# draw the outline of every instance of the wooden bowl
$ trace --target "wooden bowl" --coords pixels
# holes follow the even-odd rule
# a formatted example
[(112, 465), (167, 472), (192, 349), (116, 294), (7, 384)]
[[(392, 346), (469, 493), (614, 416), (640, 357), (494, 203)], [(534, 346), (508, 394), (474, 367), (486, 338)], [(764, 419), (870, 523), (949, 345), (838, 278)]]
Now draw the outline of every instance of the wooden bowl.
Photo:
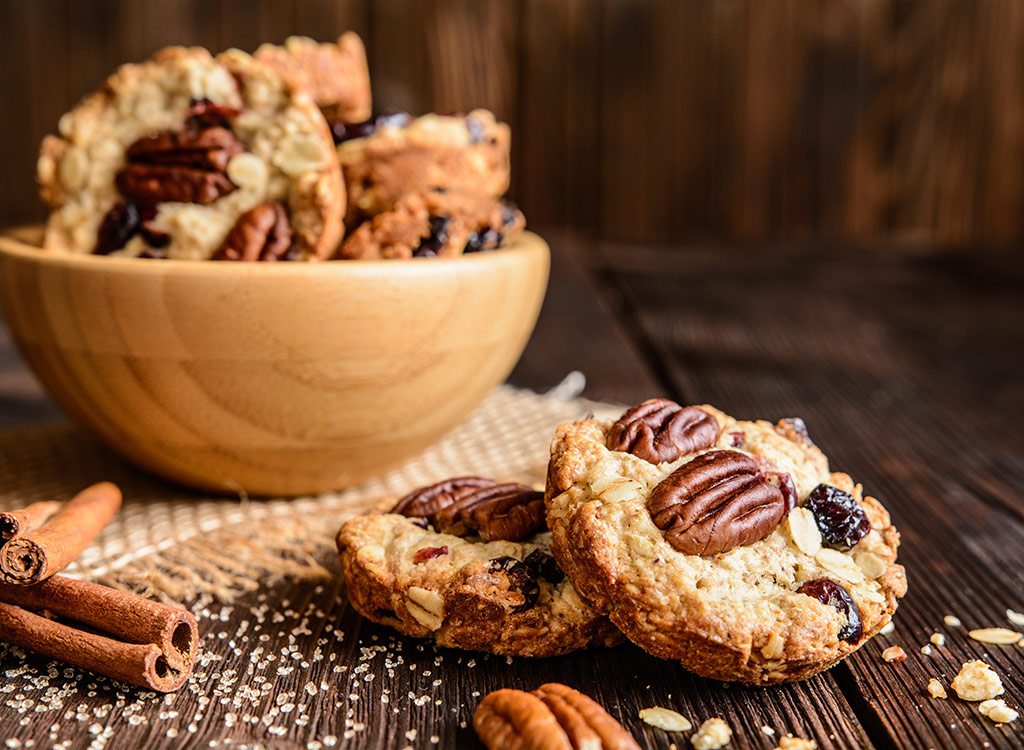
[(549, 259), (547, 243), (530, 232), (506, 249), (449, 259), (262, 264), (132, 259), (41, 252), (41, 229), (29, 226), (0, 235), (0, 300), (9, 327), (21, 351), (52, 397), (75, 419), (128, 459), (165, 477), (205, 490), (293, 495), (338, 489), (379, 474), (423, 450), (466, 416), (494, 386), (503, 381), (519, 357), (535, 324), (547, 283)]

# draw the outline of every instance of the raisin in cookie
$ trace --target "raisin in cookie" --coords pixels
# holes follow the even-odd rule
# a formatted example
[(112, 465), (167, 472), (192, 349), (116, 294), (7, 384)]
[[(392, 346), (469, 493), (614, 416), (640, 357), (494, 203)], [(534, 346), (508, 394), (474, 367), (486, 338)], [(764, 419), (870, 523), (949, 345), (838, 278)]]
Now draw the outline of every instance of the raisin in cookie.
[(365, 221), (349, 234), (339, 250), (338, 257), (348, 259), (370, 259), (450, 256), (494, 249), (512, 242), (522, 233), (525, 223), (522, 213), (510, 202), (485, 196), (457, 193), (428, 192), (424, 194), (414, 193), (401, 198), (393, 209)]
[(278, 73), (234, 49), (215, 58), (202, 48), (167, 48), (144, 63), (124, 65), (101, 88), (60, 119), (60, 137), (48, 136), (43, 142), (37, 169), (42, 196), (52, 208), (45, 239), (46, 248), (72, 252), (189, 259), (210, 258), (268, 260), (325, 258), (334, 251), (341, 236), (344, 188), (327, 123), (307, 93), (288, 84)]
[(364, 617), (414, 637), (432, 638), (441, 646), (528, 657), (553, 656), (589, 646), (614, 645), (623, 639), (609, 621), (585, 605), (548, 552), (551, 535), (543, 530), (543, 496), (520, 485), (503, 485), (477, 478), (461, 478), (429, 487), (403, 499), (392, 513), (363, 515), (345, 522), (336, 538), (350, 602)]
[(659, 398), (630, 409), (616, 422), (589, 419), (561, 426), (552, 445), (546, 498), (547, 520), (553, 534), (552, 552), (587, 603), (610, 618), (629, 639), (656, 656), (679, 660), (685, 668), (707, 677), (763, 685), (806, 678), (835, 664), (877, 633), (890, 619), (906, 589), (905, 571), (895, 561), (900, 538), (885, 509), (846, 474), (830, 472), (826, 457), (811, 442), (801, 420), (740, 422), (709, 406), (684, 407)]
[(455, 192), (497, 197), (505, 193), (509, 184), (510, 131), (506, 124), (498, 122), (490, 111), (477, 109), (464, 116), (430, 114), (414, 119), (403, 113), (385, 113), (365, 122), (334, 126), (334, 134), (349, 196), (346, 225), (351, 228), (364, 219), (391, 210), (402, 197), (411, 193), (425, 194), (432, 191)]
[(344, 32), (335, 43), (319, 43), (307, 37), (294, 36), (286, 39), (283, 45), (263, 44), (253, 54), (257, 60), (275, 69), (292, 84), (306, 89), (320, 108), (329, 123), (363, 121), (371, 116), (371, 90), (365, 48), (359, 36), (353, 32)]

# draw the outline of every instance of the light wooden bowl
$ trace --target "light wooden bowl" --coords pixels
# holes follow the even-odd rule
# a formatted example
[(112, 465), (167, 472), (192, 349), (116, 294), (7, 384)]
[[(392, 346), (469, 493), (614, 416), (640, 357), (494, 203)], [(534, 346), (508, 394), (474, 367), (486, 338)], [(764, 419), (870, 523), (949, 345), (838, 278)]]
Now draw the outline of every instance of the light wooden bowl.
[(339, 489), (383, 472), (424, 449), (464, 418), (514, 367), (533, 329), (546, 287), (550, 259), (545, 241), (530, 232), (508, 249), (449, 259), (262, 264), (126, 259), (40, 252), (41, 229), (29, 226), (0, 235), (0, 299), (6, 321), (20, 349), (51, 395), (70, 415), (127, 458), (165, 477), (205, 490), (292, 495)]

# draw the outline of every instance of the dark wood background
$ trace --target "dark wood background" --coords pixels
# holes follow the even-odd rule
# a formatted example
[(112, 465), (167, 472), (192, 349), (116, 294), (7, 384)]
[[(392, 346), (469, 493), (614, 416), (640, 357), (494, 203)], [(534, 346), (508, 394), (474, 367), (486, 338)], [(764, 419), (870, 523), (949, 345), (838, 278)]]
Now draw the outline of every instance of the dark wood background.
[(878, 240), (925, 244), (1010, 243), (1024, 236), (1024, 8), (1018, 0), (773, 0), (93, 0), (0, 0), (0, 225), (35, 220), (44, 214), (32, 187), (36, 146), (42, 134), (54, 130), (58, 116), (121, 62), (142, 59), (161, 46), (178, 43), (249, 49), (297, 32), (328, 40), (344, 29), (356, 29), (368, 45), (377, 106), (399, 106), (417, 112), (489, 106), (514, 126), (514, 196), (535, 226), (569, 226), (599, 239), (626, 241)]

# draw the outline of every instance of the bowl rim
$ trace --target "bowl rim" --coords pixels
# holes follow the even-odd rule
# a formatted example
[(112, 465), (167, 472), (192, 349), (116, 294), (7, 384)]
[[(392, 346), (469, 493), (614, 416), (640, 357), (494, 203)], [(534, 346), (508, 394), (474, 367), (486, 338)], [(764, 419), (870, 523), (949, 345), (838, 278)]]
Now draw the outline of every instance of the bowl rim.
[(58, 266), (82, 270), (105, 268), (112, 272), (143, 273), (170, 273), (203, 269), (200, 273), (236, 275), (242, 270), (247, 274), (338, 274), (376, 273), (386, 268), (389, 273), (422, 273), (431, 268), (442, 273), (451, 273), (455, 268), (493, 265), (523, 257), (550, 252), (546, 241), (534, 232), (526, 231), (513, 243), (495, 250), (447, 257), (396, 259), (332, 260), (310, 262), (250, 263), (234, 263), (192, 259), (152, 259), (47, 251), (26, 239), (25, 235), (43, 230), (44, 224), (27, 224), (0, 229), (0, 256), (30, 261), (41, 265)]

